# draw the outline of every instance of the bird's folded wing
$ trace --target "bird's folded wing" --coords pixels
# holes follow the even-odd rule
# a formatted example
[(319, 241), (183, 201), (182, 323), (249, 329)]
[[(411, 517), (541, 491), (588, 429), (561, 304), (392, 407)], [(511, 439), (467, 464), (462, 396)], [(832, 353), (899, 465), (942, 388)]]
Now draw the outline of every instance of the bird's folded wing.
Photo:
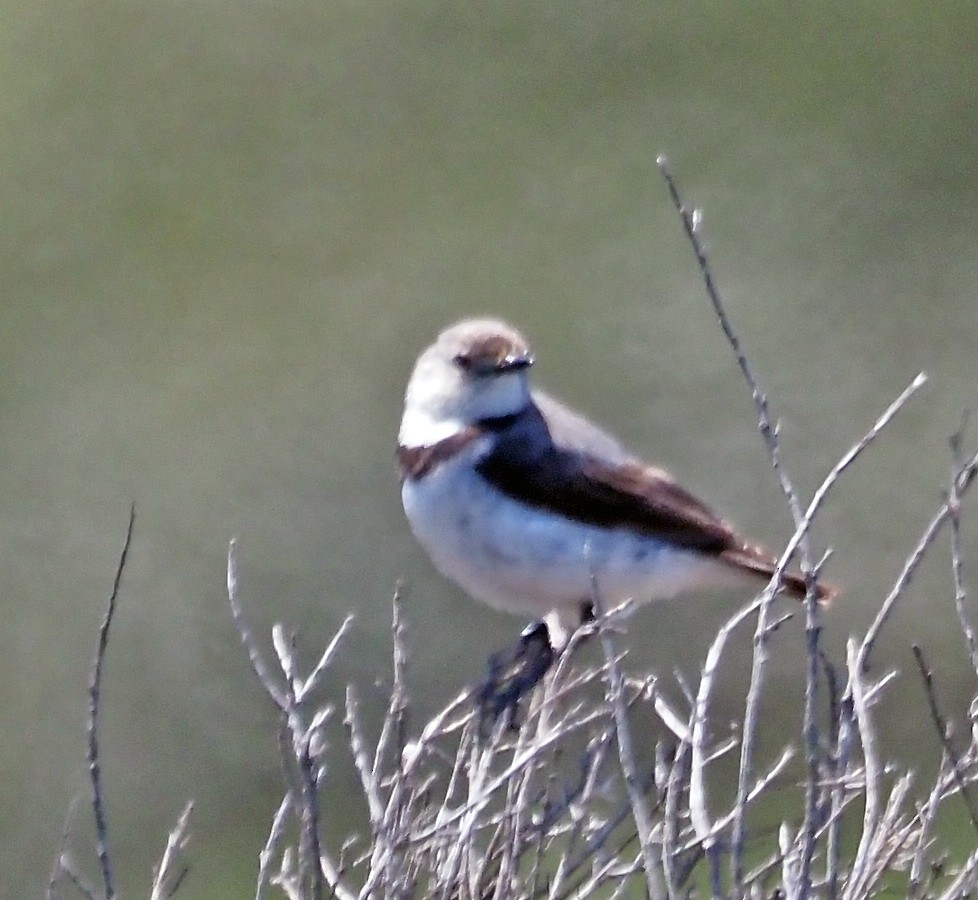
[[(726, 521), (660, 469), (632, 461), (613, 463), (553, 446), (547, 452), (528, 458), (510, 452), (487, 455), (477, 466), (479, 472), (504, 493), (520, 501), (584, 523), (605, 527), (625, 527), (684, 549), (715, 556), (721, 562), (752, 576), (772, 578), (778, 561), (770, 552), (745, 540)], [(806, 579), (799, 572), (783, 572), (780, 580), (788, 593), (800, 599), (806, 595)], [(822, 581), (815, 586), (815, 597), (825, 603), (838, 593), (833, 586)]]
[(505, 494), (526, 504), (542, 508), (580, 522), (607, 527), (625, 527), (681, 547), (720, 554), (723, 550), (742, 546), (733, 529), (708, 507), (661, 470), (632, 461), (612, 463), (584, 454), (552, 446), (543, 452), (523, 454), (504, 447), (484, 458), (476, 465), (480, 473)]

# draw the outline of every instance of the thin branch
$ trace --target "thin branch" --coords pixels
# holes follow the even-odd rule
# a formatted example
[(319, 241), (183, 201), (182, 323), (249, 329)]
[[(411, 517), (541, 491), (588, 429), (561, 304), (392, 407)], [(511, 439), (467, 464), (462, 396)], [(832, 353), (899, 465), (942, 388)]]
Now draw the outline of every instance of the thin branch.
[[(698, 209), (689, 209), (680, 195), (678, 185), (665, 156), (660, 155), (656, 161), (665, 180), (674, 206), (681, 218), (690, 244), (696, 258), (706, 290), (720, 325), (734, 353), (739, 367), (750, 391), (759, 419), (759, 428), (768, 450), (773, 467), (789, 506), (796, 528), (803, 521), (802, 509), (797, 495), (782, 463), (778, 429), (771, 415), (767, 398), (742, 347), (741, 341), (726, 311), (714, 279), (705, 246), (700, 236), (702, 225), (702, 212)], [(802, 570), (807, 572), (811, 567), (810, 552), (804, 535), (801, 540)]]
[[(806, 631), (808, 635), (808, 678), (817, 672), (818, 639), (817, 606), (814, 600), (815, 580), (813, 576), (812, 553), (808, 536), (810, 522), (803, 514), (800, 501), (783, 464), (777, 427), (771, 415), (768, 402), (721, 300), (701, 237), (702, 215), (698, 209), (688, 210), (680, 194), (678, 185), (665, 157), (661, 155), (657, 161), (696, 258), (706, 290), (720, 325), (734, 353), (755, 405), (761, 434), (796, 528), (796, 543), (801, 552), (801, 567), (806, 576), (808, 598), (806, 613)], [(755, 636), (750, 686), (746, 707), (738, 786), (738, 814), (735, 821), (731, 864), (736, 893), (743, 892), (745, 828), (744, 803), (752, 771), (753, 755), (758, 725), (759, 705), (767, 659), (768, 620), (775, 589), (770, 587), (762, 596)], [(809, 680), (806, 686), (806, 746), (816, 744), (814, 709), (817, 684)], [(811, 853), (810, 845), (806, 850), (803, 866), (802, 899), (806, 895), (809, 887), (808, 869)], [(771, 582), (777, 584), (790, 557), (786, 551)], [(812, 818), (814, 792), (809, 789), (806, 807), (806, 822)], [(815, 777), (811, 764), (809, 784)]]
[(965, 413), (959, 428), (949, 439), (953, 467), (948, 501), (951, 520), (951, 547), (955, 597), (955, 607), (966, 642), (973, 670), (978, 679), (978, 641), (966, 610), (967, 592), (964, 580), (961, 541), (960, 512), (960, 498), (956, 474), (963, 469), (962, 440), (968, 417)]
[[(393, 676), (390, 699), (373, 760), (373, 770), (380, 770), (390, 750), (395, 766), (399, 769), (403, 765), (404, 729), (407, 706), (407, 687), (406, 683), (407, 651), (404, 642), (405, 627), (401, 611), (401, 588), (398, 584), (392, 598), (392, 619), (391, 623), (393, 662)], [(399, 784), (403, 779), (396, 779)]]
[[(318, 766), (312, 744), (317, 738), (316, 727), (306, 727), (294, 689), (295, 681), (287, 679), (287, 705), (286, 722), (291, 735), (293, 757), (296, 763), (299, 779), (301, 804), (300, 817), (299, 868), (309, 899), (318, 900), (322, 896), (323, 881), (319, 827), (320, 822), (318, 793), (319, 785)], [(328, 718), (328, 711), (323, 716)]]
[(339, 648), (354, 620), (353, 614), (348, 614), (324, 651), (312, 672), (305, 679), (300, 679), (296, 686), (296, 702), (301, 703), (313, 689), (317, 687), (318, 683), (326, 669), (330, 666)]
[(75, 868), (73, 863), (66, 853), (61, 859), (60, 862), (62, 870), (70, 882), (83, 896), (87, 900), (96, 900), (96, 896), (94, 888)]
[(978, 873), (978, 850), (975, 850), (970, 856), (953, 881), (938, 898), (938, 900), (958, 900), (969, 897), (974, 887), (975, 878)]
[(843, 900), (857, 900), (864, 896), (862, 888), (866, 879), (872, 855), (872, 847), (877, 834), (879, 815), (879, 792), (882, 769), (876, 744), (876, 734), (869, 712), (859, 653), (854, 639), (850, 638), (847, 644), (847, 665), (849, 672), (851, 696), (860, 738), (863, 748), (865, 775), (864, 784), (865, 800), (862, 831)]
[(293, 811), (294, 803), (292, 791), (288, 790), (284, 795), (274, 815), (265, 844), (259, 855), (259, 870), (256, 885), (255, 900), (262, 900), (269, 881), (270, 869), (275, 850), (283, 835), (287, 817)]
[[(700, 238), (702, 216), (699, 210), (687, 208), (679, 192), (678, 184), (664, 156), (660, 156), (657, 161), (675, 208), (679, 214), (690, 245), (696, 258), (707, 293), (722, 330), (735, 355), (739, 367), (746, 381), (759, 418), (759, 427), (777, 476), (796, 522), (801, 521), (801, 509), (793, 488), (782, 467), (780, 446), (767, 401), (719, 296), (704, 244)], [(769, 586), (762, 595), (755, 635), (750, 686), (746, 705), (738, 782), (738, 814), (734, 826), (732, 872), (736, 893), (742, 893), (744, 865), (745, 825), (744, 812), (746, 795), (751, 775), (764, 673), (766, 668), (769, 612), (776, 588)], [(805, 554), (808, 540), (802, 535), (798, 535)]]
[(108, 843), (108, 831), (102, 791), (98, 741), (98, 725), (100, 706), (102, 676), (110, 629), (116, 608), (123, 573), (125, 569), (133, 534), (135, 518), (135, 504), (130, 507), (129, 519), (125, 538), (104, 617), (100, 627), (96, 654), (89, 687), (88, 760), (92, 792), (92, 806), (96, 831), (96, 849), (99, 861), (106, 900), (115, 900), (112, 869)]
[(656, 855), (653, 844), (653, 827), (643, 788), (637, 770), (626, 708), (623, 695), (623, 677), (612, 637), (603, 620), (603, 607), (596, 576), (591, 572), (591, 601), (599, 627), (598, 633), (605, 658), (608, 683), (607, 699), (612, 711), (617, 738), (619, 760), (639, 837), (649, 900), (663, 900), (663, 887), (659, 878), (659, 862), (661, 851)]
[(341, 873), (338, 867), (326, 853), (323, 853), (321, 860), (323, 875), (332, 893), (332, 895), (340, 900), (356, 900), (357, 894), (345, 886), (341, 880)]
[[(926, 527), (916, 546), (905, 562), (900, 574), (866, 633), (859, 649), (860, 668), (864, 671), (868, 671), (871, 661), (871, 655), (882, 627), (890, 616), (897, 602), (909, 584), (926, 553), (944, 525), (951, 517), (952, 504), (948, 501), (943, 503)], [(978, 451), (962, 465), (954, 475), (952, 489), (959, 501), (969, 489), (978, 475)]]
[(963, 776), (960, 758), (954, 748), (950, 738), (950, 729), (941, 711), (933, 681), (933, 673), (919, 645), (913, 644), (912, 648), (925, 689), (931, 718), (943, 748), (950, 762), (952, 772), (973, 827), (978, 835), (978, 810), (968, 789)]
[(370, 762), (371, 756), (361, 729), (359, 714), (359, 704), (354, 687), (348, 684), (346, 695), (346, 711), (344, 722), (348, 732), (351, 751), (357, 772), (360, 778), (362, 790), (367, 801), (371, 825), (377, 840), (382, 837), (382, 828), (384, 817), (384, 807), (380, 786), (377, 779), (377, 774)]
[[(716, 671), (726, 642), (730, 635), (747, 617), (758, 609), (759, 603), (755, 601), (741, 608), (720, 628), (709, 649), (703, 665), (699, 688), (695, 703), (690, 743), (692, 752), (689, 794), (690, 815), (694, 830), (705, 849), (710, 850), (713, 828), (706, 806), (705, 757), (704, 752), (708, 719), (708, 711)], [(719, 885), (714, 884), (715, 893), (720, 894)]]
[[(447, 827), (469, 816), (475, 811), (485, 807), (493, 795), (498, 790), (516, 773), (543, 756), (571, 734), (581, 730), (602, 717), (602, 712), (598, 710), (589, 713), (576, 720), (563, 722), (560, 729), (542, 736), (531, 746), (520, 752), (515, 752), (511, 760), (500, 773), (484, 784), (484, 790), (476, 792), (471, 790), (467, 802), (455, 809), (445, 810), (444, 815), (427, 827), (411, 835), (411, 844), (423, 843), (435, 837)], [(505, 723), (500, 721), (495, 728), (494, 735), (498, 736), (503, 730)], [(462, 769), (461, 750), (456, 755), (457, 769)], [(492, 759), (492, 753), (483, 756), (483, 765)], [(467, 773), (470, 779), (474, 778), (471, 764)], [(489, 746), (486, 751), (499, 750), (494, 746)], [(372, 801), (367, 805), (372, 807)]]
[(950, 761), (945, 750), (937, 777), (925, 803), (918, 809), (917, 818), (919, 825), (917, 836), (917, 842), (910, 868), (910, 879), (908, 895), (913, 900), (922, 896), (923, 874), (925, 863), (925, 853), (929, 846), (931, 830), (940, 807), (944, 786), (944, 779), (950, 768)]
[(70, 803), (63, 823), (60, 842), (57, 854), (50, 873), (46, 894), (46, 900), (56, 900), (56, 888), (64, 869), (63, 861), (66, 855), (71, 827), (71, 822), (74, 816), (78, 801), (77, 796)]
[(193, 801), (186, 804), (175, 826), (168, 835), (166, 847), (153, 882), (151, 900), (167, 900), (176, 893), (188, 870), (186, 866), (181, 867), (179, 871), (174, 870), (181, 854), (189, 841), (189, 828), (190, 816), (193, 809)]
[[(746, 800), (748, 806), (764, 793), (784, 772), (788, 764), (794, 757), (794, 752), (791, 747), (785, 747), (780, 756), (766, 773), (761, 774), (748, 793)], [(724, 830), (735, 820), (735, 809), (712, 821), (711, 830), (706, 836), (704, 840), (715, 842)], [(681, 849), (690, 849), (704, 842), (697, 833), (695, 839)]]
[(237, 540), (233, 538), (229, 543), (227, 559), (227, 592), (235, 625), (242, 643), (246, 651), (253, 670), (268, 695), (283, 713), (287, 712), (288, 703), (286, 695), (273, 679), (248, 624), (238, 597), (239, 575)]
[[(665, 158), (660, 156), (658, 163), (695, 255), (712, 306), (747, 383), (758, 414), (760, 429), (795, 524), (795, 532), (779, 561), (771, 583), (777, 584), (793, 554), (800, 549), (802, 570), (806, 575), (808, 594), (806, 605), (806, 683), (803, 731), (805, 739), (807, 768), (805, 825), (801, 831), (804, 841), (799, 879), (800, 896), (805, 896), (810, 888), (810, 869), (816, 830), (819, 736), (816, 717), (820, 643), (818, 607), (814, 600), (815, 577), (807, 535), (814, 515), (841, 474), (866, 448), (925, 381), (922, 374), (892, 403), (869, 432), (844, 455), (824, 480), (804, 513), (782, 462), (778, 430), (771, 415), (768, 402), (721, 300), (701, 236), (702, 216), (698, 209), (689, 210), (681, 197), (677, 182)], [(743, 802), (749, 782), (758, 723), (759, 703), (766, 665), (769, 606), (775, 590), (770, 588), (763, 595), (756, 629), (750, 686), (746, 705), (738, 791), (740, 810), (734, 829), (732, 865), (736, 890), (743, 888), (745, 824)]]

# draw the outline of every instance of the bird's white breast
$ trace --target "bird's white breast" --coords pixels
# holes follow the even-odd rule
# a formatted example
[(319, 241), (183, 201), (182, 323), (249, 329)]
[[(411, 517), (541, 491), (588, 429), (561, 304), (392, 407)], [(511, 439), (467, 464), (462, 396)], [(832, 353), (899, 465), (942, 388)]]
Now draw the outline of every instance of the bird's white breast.
[(491, 436), (473, 443), (420, 478), (403, 482), (402, 502), (414, 534), (427, 551), (438, 569), (475, 597), (495, 607), (527, 616), (542, 617), (554, 608), (579, 607), (591, 598), (593, 574), (604, 603), (611, 605), (633, 598), (639, 602), (670, 597), (688, 587), (727, 580), (730, 571), (717, 563), (629, 529), (592, 526), (525, 504), (508, 496), (479, 475), (473, 466), (487, 450)]

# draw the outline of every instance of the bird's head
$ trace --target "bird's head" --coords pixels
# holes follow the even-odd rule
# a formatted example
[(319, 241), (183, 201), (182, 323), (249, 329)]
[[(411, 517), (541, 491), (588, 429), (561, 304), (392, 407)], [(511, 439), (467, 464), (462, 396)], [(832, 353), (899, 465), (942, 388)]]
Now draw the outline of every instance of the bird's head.
[[(418, 359), (408, 384), (405, 400), (405, 418), (402, 424), (402, 443), (406, 437), (413, 443), (430, 443), (475, 422), (521, 412), (530, 402), (528, 371), (533, 359), (526, 341), (520, 333), (510, 326), (497, 320), (475, 319), (460, 322), (444, 330)], [(423, 420), (434, 434), (422, 442), (420, 433), (405, 435), (405, 428), (419, 433)]]

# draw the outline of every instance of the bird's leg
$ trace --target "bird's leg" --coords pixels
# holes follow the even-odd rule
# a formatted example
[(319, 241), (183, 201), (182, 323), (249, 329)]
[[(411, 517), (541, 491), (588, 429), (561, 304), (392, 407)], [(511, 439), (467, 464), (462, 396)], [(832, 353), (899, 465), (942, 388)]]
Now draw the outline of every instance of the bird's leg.
[(552, 648), (549, 633), (549, 629), (544, 621), (536, 621), (528, 624), (520, 633), (520, 645), (542, 641), (545, 642), (547, 646)]
[(490, 657), (487, 677), (479, 692), (479, 703), (483, 731), (492, 727), (501, 715), (505, 715), (508, 728), (519, 727), (518, 715), (520, 702), (544, 677), (559, 654), (551, 644), (549, 630), (543, 621), (532, 623), (525, 628), (515, 646)]

